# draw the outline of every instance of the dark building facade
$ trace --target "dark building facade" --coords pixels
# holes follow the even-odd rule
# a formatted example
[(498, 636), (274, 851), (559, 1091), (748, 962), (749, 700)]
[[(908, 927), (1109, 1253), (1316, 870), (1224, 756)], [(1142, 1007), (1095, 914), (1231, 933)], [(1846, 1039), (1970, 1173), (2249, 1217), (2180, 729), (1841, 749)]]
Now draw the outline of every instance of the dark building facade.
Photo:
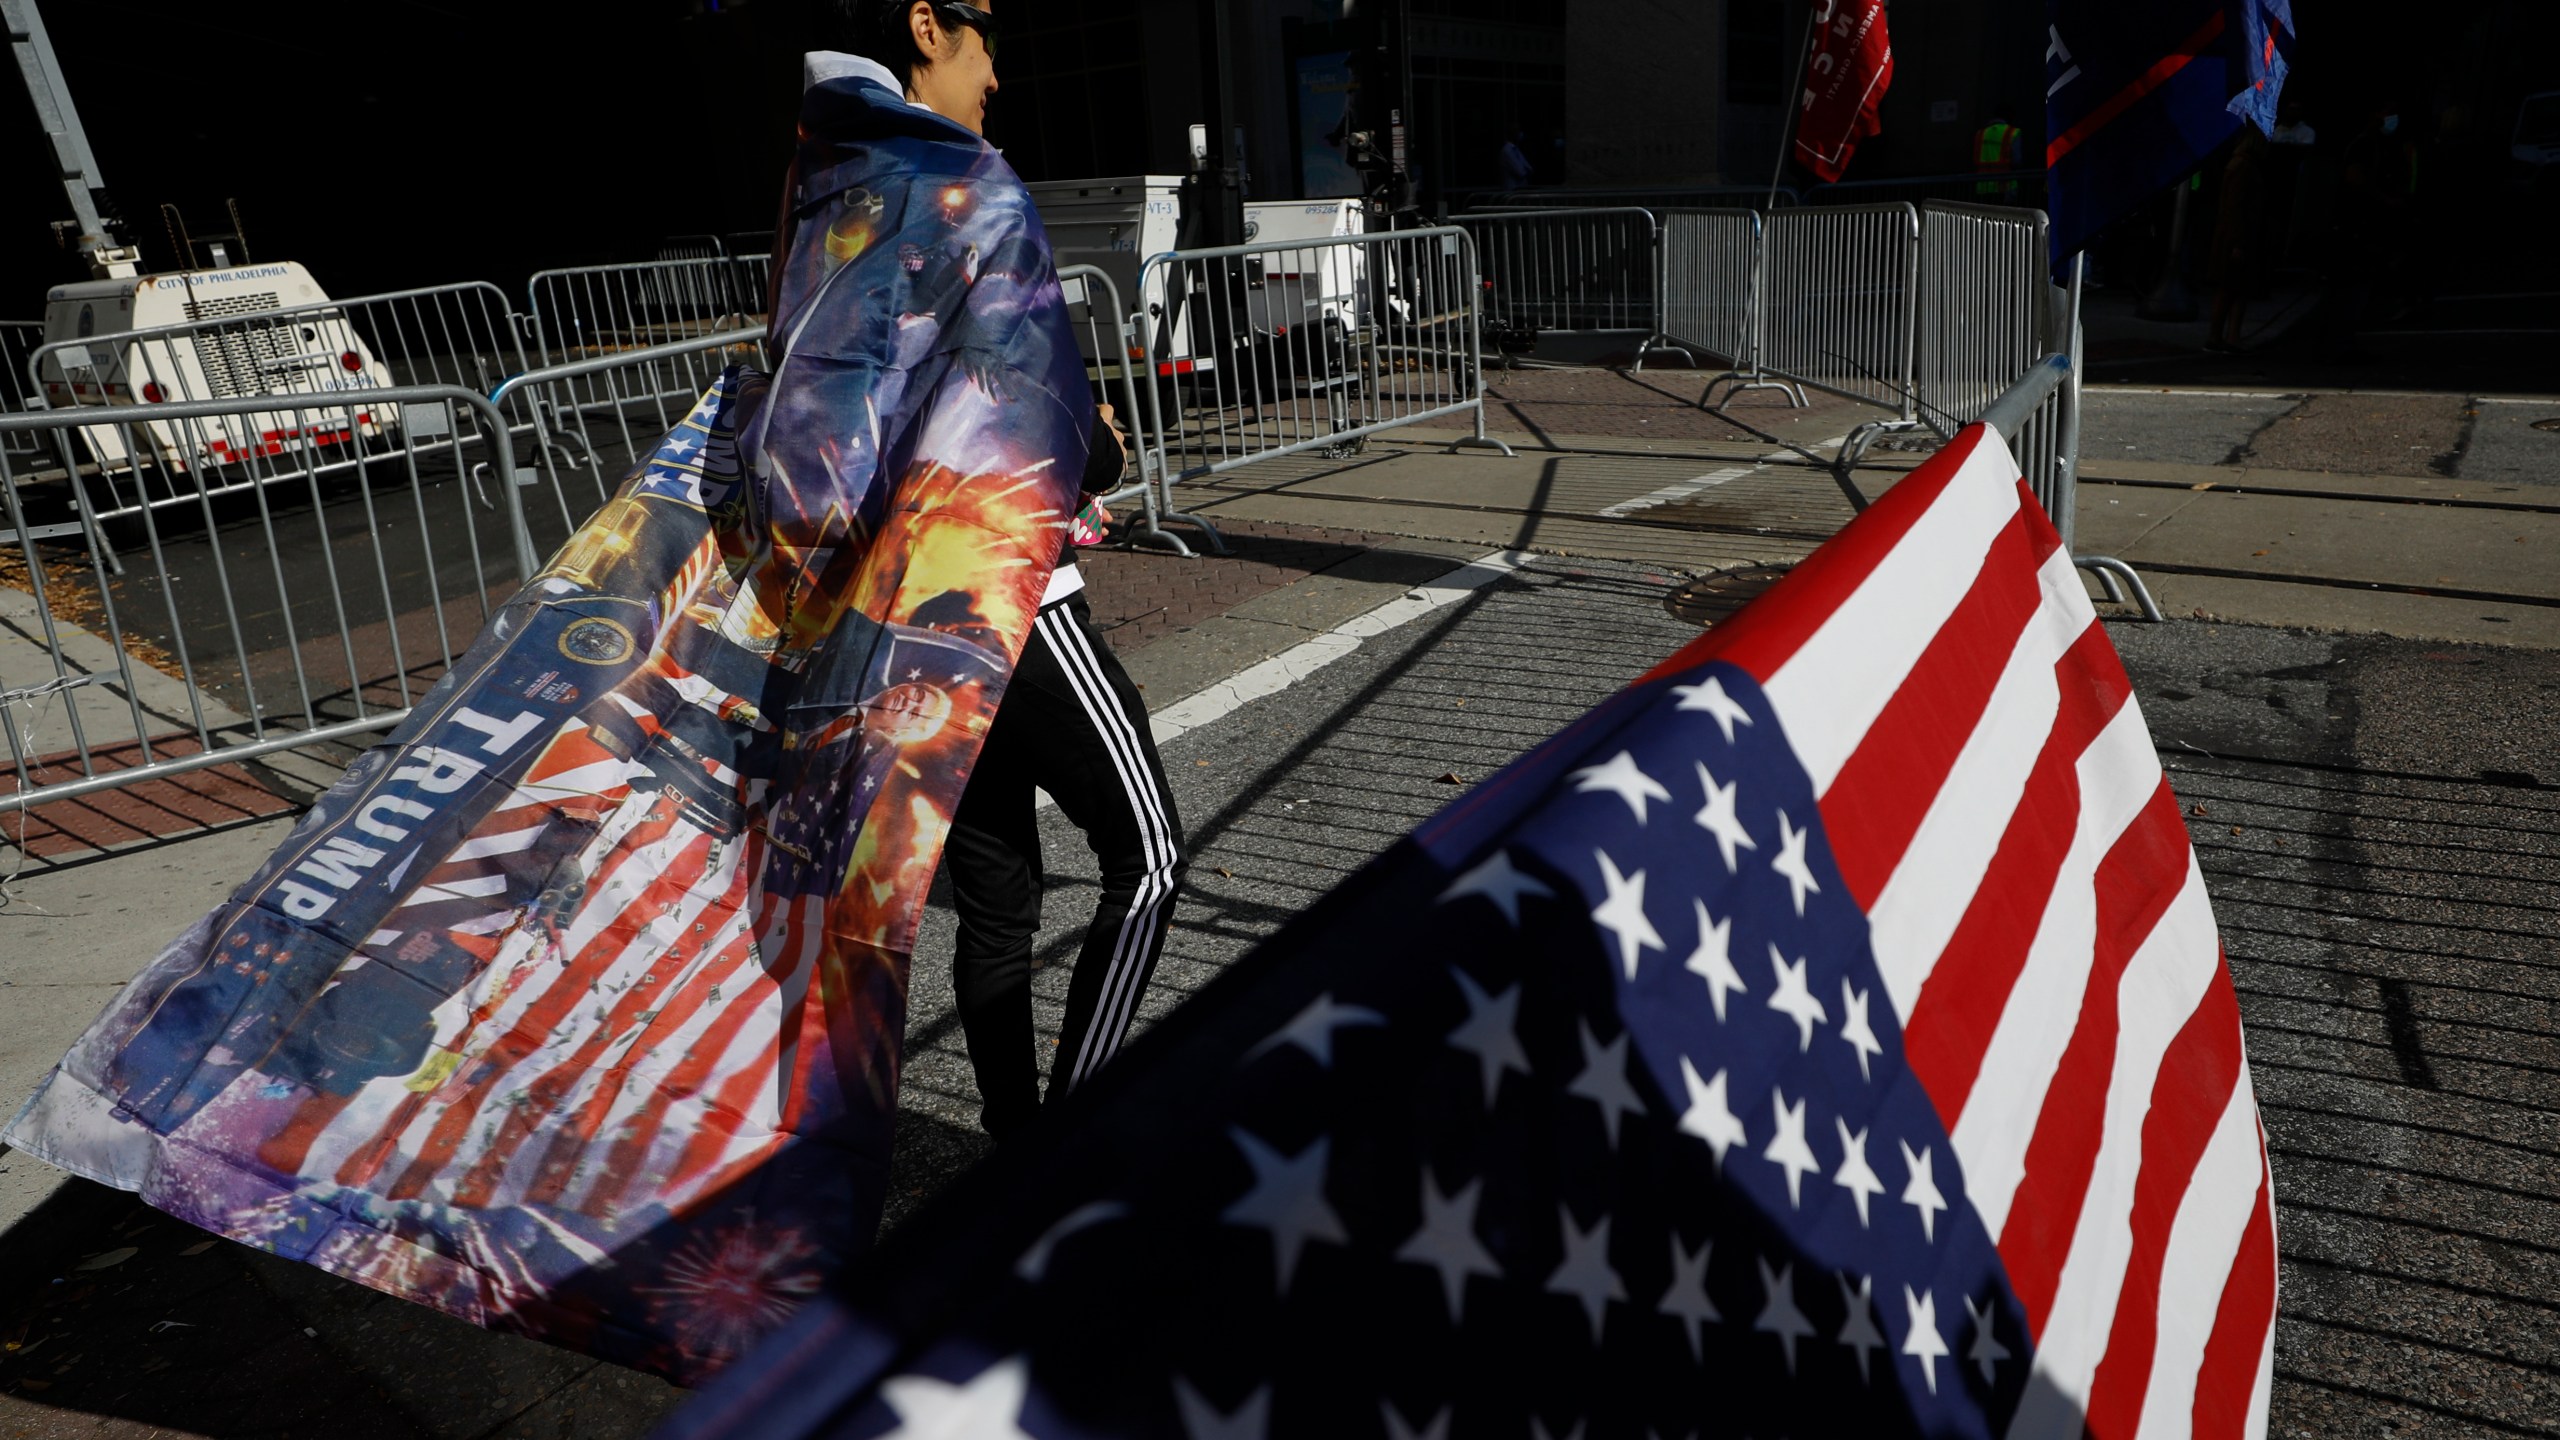
[[(1410, 158), (1425, 197), (1460, 198), (1498, 188), (1502, 145), (1517, 135), (1540, 186), (1636, 188), (1765, 183), (1775, 158), (1809, 7), (1800, 0), (1406, 0), (1402, 22), (1411, 68)], [(1091, 0), (1071, 7), (1012, 0), (992, 134), (1027, 177), (1053, 179), (1187, 170), (1189, 125), (1205, 114), (1200, 54), (1205, 0)], [(1994, 114), (2034, 130), (2041, 116), (2043, 0), (1904, 0), (1895, 83), (1885, 98), (1885, 133), (1861, 152), (1852, 176), (1914, 175), (1970, 169), (1973, 132)], [(1305, 0), (1228, 0), (1229, 62), (1252, 198), (1348, 194), (1336, 131), (1357, 55), (1381, 22), (1375, 1)]]

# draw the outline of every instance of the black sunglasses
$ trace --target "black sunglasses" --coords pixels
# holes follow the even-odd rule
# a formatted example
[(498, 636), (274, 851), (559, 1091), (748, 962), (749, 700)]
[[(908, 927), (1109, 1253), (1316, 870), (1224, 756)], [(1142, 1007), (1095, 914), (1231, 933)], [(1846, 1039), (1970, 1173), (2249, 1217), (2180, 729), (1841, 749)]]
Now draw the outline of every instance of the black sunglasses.
[(933, 10), (956, 24), (974, 29), (981, 35), (983, 46), (990, 59), (994, 58), (997, 48), (997, 35), (994, 18), (990, 12), (960, 0), (931, 0)]

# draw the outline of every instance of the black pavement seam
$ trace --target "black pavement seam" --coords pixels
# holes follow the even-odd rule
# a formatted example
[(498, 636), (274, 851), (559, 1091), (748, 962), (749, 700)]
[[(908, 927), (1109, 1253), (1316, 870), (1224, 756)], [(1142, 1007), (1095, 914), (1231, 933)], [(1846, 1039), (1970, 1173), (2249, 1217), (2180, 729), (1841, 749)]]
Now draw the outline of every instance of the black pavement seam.
[(2283, 497), (2346, 501), (2427, 508), (2475, 509), (2538, 514), (2560, 514), (2560, 504), (2475, 500), (2454, 496), (2401, 496), (2256, 484), (2244, 480), (2207, 482), (2202, 485), (2176, 481), (2135, 479), (2083, 473), (2079, 484), (2185, 492), (2239, 495), (2252, 494)]
[(2560, 608), (2560, 597), (2531, 596), (2504, 592), (2490, 592), (2451, 587), (2258, 572), (2226, 567), (2147, 560), (2136, 562), (2139, 569), (2148, 573), (2226, 579), (2450, 599), (2486, 604), (2509, 604), (2543, 608)]

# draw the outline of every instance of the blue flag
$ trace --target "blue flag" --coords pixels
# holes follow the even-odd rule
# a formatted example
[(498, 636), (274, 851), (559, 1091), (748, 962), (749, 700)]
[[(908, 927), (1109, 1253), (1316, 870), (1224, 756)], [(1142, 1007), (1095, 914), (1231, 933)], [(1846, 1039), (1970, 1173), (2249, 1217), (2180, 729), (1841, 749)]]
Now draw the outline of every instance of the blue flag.
[(2294, 33), (2289, 0), (2163, 0), (2143, 6), (2088, 0), (2048, 0), (2046, 159), (2053, 253), (2057, 262), (2081, 250), (2097, 233), (2191, 171), (2246, 120), (2271, 135)]
[(2276, 1295), (2271, 1195), (2234, 995), (2183, 821), (2105, 632), (2001, 441), (1974, 426), (1759, 600), (1463, 797), (1290, 924), (915, 1218), (671, 1421), (659, 1440), (871, 1440), (961, 1435), (1041, 1440), (1497, 1437), (2190, 1435), (2263, 1429)]

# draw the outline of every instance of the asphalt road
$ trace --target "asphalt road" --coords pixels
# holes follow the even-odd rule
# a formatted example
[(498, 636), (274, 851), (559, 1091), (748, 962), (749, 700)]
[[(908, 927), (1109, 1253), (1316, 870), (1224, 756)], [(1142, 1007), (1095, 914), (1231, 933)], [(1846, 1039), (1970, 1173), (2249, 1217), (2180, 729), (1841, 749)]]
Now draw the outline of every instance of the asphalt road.
[(2102, 385), (2084, 390), (2082, 460), (2085, 473), (2104, 476), (2121, 462), (2239, 466), (2363, 475), (2440, 476), (2481, 482), (2485, 487), (2560, 487), (2560, 426), (2535, 428), (2560, 416), (2560, 399), (2529, 400), (2456, 391), (2431, 394), (2346, 394), (2265, 389), (2201, 390)]
[[(2116, 630), (2191, 825), (2241, 991), (2252, 1065), (2275, 1162), (2283, 1265), (2273, 1432), (2299, 1436), (2560, 1434), (2560, 1088), (2552, 960), (2560, 927), (2560, 661), (2549, 654), (2184, 624)], [(189, 1256), (190, 1233), (108, 1193), (77, 1186), (0, 1242), (0, 1361), (0, 1434), (349, 1433), (450, 1436), (633, 1435), (676, 1397), (656, 1382), (462, 1325), (224, 1243)], [(1662, 607), (1672, 576), (1629, 565), (1548, 558), (1165, 747), (1196, 865), (1143, 1025), (1425, 816), (1693, 634)], [(949, 914), (936, 904), (919, 948), (890, 1230), (985, 1149), (948, 987)], [(1053, 1027), (1094, 871), (1074, 831), (1052, 813), (1044, 823), (1055, 887), (1041, 944), (1040, 1021)], [(69, 1267), (128, 1245), (143, 1252), (99, 1274)], [(249, 834), (224, 839), (244, 868), (263, 848)]]

